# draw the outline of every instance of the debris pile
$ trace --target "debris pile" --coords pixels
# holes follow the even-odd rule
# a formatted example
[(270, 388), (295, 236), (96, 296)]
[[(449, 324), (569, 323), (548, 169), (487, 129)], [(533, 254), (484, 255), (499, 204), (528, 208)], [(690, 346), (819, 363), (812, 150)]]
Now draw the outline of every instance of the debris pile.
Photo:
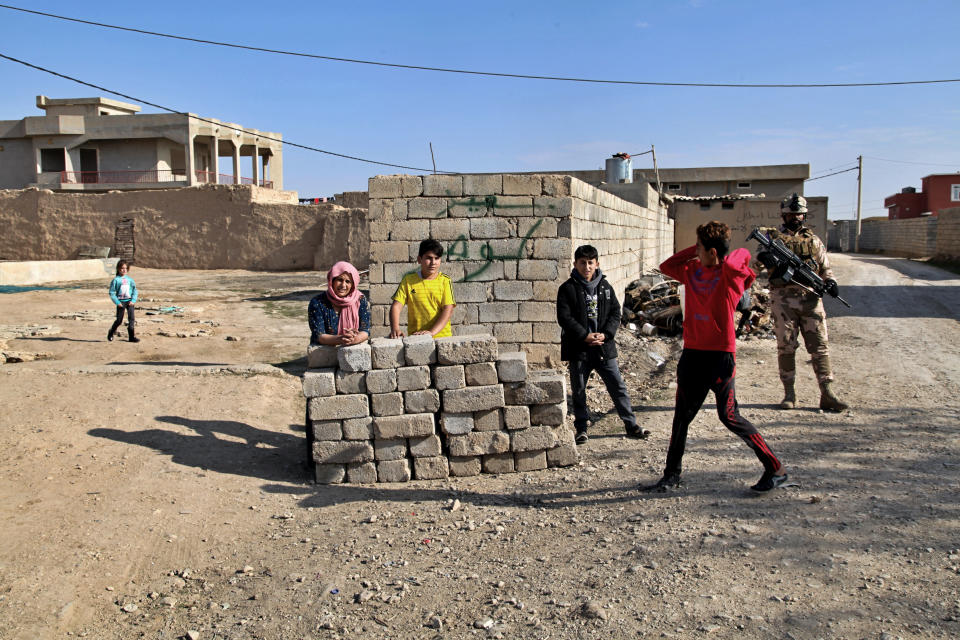
[(651, 335), (655, 332), (661, 335), (677, 335), (682, 329), (682, 315), (678, 290), (679, 283), (657, 272), (648, 275), (644, 275), (630, 283), (625, 291), (622, 319), (623, 323), (634, 323), (641, 327), (641, 333)]
[(739, 313), (737, 329), (736, 333), (737, 337), (751, 336), (758, 337), (768, 337), (773, 335), (773, 326), (771, 314), (770, 291), (759, 280), (755, 280), (749, 291), (750, 303), (747, 311)]

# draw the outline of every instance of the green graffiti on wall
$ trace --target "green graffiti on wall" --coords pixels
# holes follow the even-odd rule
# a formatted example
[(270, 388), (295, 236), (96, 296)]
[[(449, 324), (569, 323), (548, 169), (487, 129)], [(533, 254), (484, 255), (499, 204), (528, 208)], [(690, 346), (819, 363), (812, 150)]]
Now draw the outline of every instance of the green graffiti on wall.
[[(488, 241), (479, 246), (479, 256), (474, 258), (484, 261), (484, 264), (474, 271), (465, 274), (461, 281), (469, 281), (478, 277), (482, 274), (496, 261), (518, 261), (525, 257), (526, 246), (532, 235), (542, 223), (543, 219), (537, 219), (520, 241), (516, 251), (498, 255)], [(461, 234), (455, 241), (448, 246), (447, 251), (448, 259), (452, 261), (459, 260), (470, 260), (470, 248), (467, 237)]]

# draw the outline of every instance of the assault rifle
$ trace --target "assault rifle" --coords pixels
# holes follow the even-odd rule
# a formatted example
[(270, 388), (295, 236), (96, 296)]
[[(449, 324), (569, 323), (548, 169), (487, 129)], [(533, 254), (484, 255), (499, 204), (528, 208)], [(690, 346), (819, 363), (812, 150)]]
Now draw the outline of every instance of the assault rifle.
[(757, 257), (770, 271), (770, 280), (774, 283), (794, 284), (822, 298), (827, 292), (849, 308), (850, 304), (838, 295), (835, 288), (830, 286), (814, 271), (785, 245), (779, 238), (771, 240), (768, 236), (761, 233), (758, 228), (754, 228), (746, 239), (758, 241), (764, 250), (759, 253)]

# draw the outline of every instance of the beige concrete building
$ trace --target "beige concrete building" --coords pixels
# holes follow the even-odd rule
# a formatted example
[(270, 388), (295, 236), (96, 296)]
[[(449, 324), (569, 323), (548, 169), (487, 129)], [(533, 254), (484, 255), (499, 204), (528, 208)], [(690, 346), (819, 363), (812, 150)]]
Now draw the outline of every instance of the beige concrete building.
[(45, 188), (62, 191), (92, 191), (173, 188), (206, 184), (248, 184), (282, 190), (282, 135), (274, 132), (265, 132), (210, 118), (201, 119), (195, 114), (140, 114), (140, 106), (100, 97), (91, 98), (52, 99), (38, 95), (36, 105), (46, 114), (14, 120), (0, 120), (0, 189)]

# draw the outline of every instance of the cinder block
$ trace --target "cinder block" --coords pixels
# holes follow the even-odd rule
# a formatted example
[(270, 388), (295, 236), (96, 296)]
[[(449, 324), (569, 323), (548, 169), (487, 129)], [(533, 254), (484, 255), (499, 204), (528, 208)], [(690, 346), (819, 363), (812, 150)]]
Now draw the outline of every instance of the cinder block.
[(447, 458), (440, 456), (434, 457), (418, 457), (413, 459), (414, 475), (416, 479), (425, 480), (432, 480), (446, 478), (450, 475)]
[[(396, 263), (408, 261), (410, 253), (410, 243), (403, 241), (381, 241), (381, 242), (370, 242), (370, 258), (371, 262), (382, 263)], [(377, 300), (370, 300), (375, 304), (377, 304)]]
[(351, 418), (367, 417), (370, 413), (368, 397), (362, 394), (352, 394), (311, 398), (308, 403), (310, 419), (327, 420), (341, 420)]
[(496, 366), (498, 378), (500, 382), (522, 382), (526, 380), (528, 368), (527, 361), (527, 354), (523, 351), (518, 351), (514, 352), (506, 352), (499, 355)]
[(402, 438), (386, 439), (377, 438), (373, 442), (375, 457), (376, 461), (391, 460), (398, 460), (406, 457), (407, 450), (406, 439)]
[(315, 440), (337, 441), (343, 439), (342, 426), (342, 421), (338, 420), (311, 420), (311, 426)]
[(494, 297), (497, 301), (508, 301), (512, 300), (519, 301), (523, 301), (530, 300), (533, 294), (533, 286), (531, 282), (523, 281), (496, 281), (493, 289)]
[(461, 364), (489, 361), (495, 361), (498, 353), (496, 340), (491, 336), (470, 335), (472, 336), (455, 336), (436, 339), (437, 353), (437, 362), (442, 365)]
[(559, 287), (562, 282), (557, 281), (553, 282), (547, 281), (532, 281), (533, 292), (532, 301), (547, 302), (555, 305)]
[(372, 484), (377, 482), (377, 471), (375, 463), (371, 462), (364, 462), (362, 463), (351, 463), (346, 466), (346, 474), (348, 482), (352, 484)]
[(436, 434), (418, 438), (410, 438), (408, 441), (409, 450), (412, 457), (431, 457), (441, 455), (442, 451), (440, 438)]
[(396, 287), (399, 284), (405, 275), (416, 271), (416, 267), (405, 261), (406, 262), (388, 263), (383, 263), (383, 283)]
[[(464, 274), (462, 279), (474, 282), (490, 282), (497, 281), (504, 278), (505, 270), (504, 261), (483, 261), (471, 259), (457, 262), (462, 267)], [(455, 288), (455, 296), (458, 296), (458, 284)]]
[(463, 196), (463, 180), (461, 175), (431, 174), (423, 177), (423, 187), (425, 196)]
[(402, 392), (413, 390), (426, 389), (430, 386), (431, 380), (430, 370), (429, 366), (423, 365), (411, 366), (400, 367), (396, 369), (397, 383), (397, 390)]
[(348, 419), (342, 421), (342, 431), (344, 440), (371, 440), (374, 438), (372, 417), (368, 416), (364, 417)]
[[(442, 218), (430, 220), (430, 232), (428, 236), (442, 242), (450, 242), (455, 241), (461, 238), (467, 240), (470, 236), (470, 220), (462, 218)], [(448, 271), (450, 262), (444, 265), (444, 272)]]
[(521, 280), (555, 280), (559, 275), (558, 264), (556, 260), (520, 260), (518, 264), (518, 270), (517, 277)]
[(366, 386), (369, 394), (384, 394), (396, 391), (397, 387), (396, 369), (374, 369), (366, 372)]
[[(393, 392), (389, 393), (374, 393), (370, 395), (370, 402), (371, 412), (373, 416), (396, 416), (404, 413), (403, 395), (399, 392)], [(368, 379), (368, 389), (370, 382)]]
[(402, 339), (379, 338), (374, 338), (369, 340), (371, 351), (371, 364), (374, 369), (393, 369), (405, 365), (404, 351), (404, 347)]
[(370, 198), (396, 198), (401, 197), (401, 176), (397, 175), (378, 175), (368, 179), (368, 190)]
[(471, 304), (457, 303), (450, 321), (452, 325), (476, 325), (478, 322), (479, 304)]
[(406, 219), (407, 212), (406, 207), (406, 200), (393, 198), (371, 198), (368, 203), (368, 219), (371, 221), (376, 221), (400, 219)]
[(505, 406), (503, 410), (504, 427), (508, 430), (526, 429), (531, 426), (530, 414), (529, 407), (525, 406)]
[(465, 195), (493, 195), (502, 193), (503, 183), (503, 176), (499, 174), (493, 175), (463, 175), (463, 190)]
[(530, 323), (514, 322), (516, 323), (502, 323), (494, 325), (494, 334), (498, 342), (502, 343), (517, 342), (527, 343), (531, 341), (532, 335), (532, 327)]
[(369, 266), (368, 279), (369, 283), (374, 284), (383, 284), (383, 272), (382, 263), (376, 263)]
[(484, 472), (497, 474), (502, 473), (511, 473), (515, 472), (514, 454), (509, 453), (492, 454), (482, 456), (482, 467)]
[(565, 401), (565, 380), (563, 375), (551, 370), (528, 371), (527, 380), (523, 383), (510, 383), (504, 384), (504, 393), (507, 404), (516, 405), (548, 404)]
[(377, 463), (377, 468), (378, 482), (408, 482), (411, 478), (411, 471), (409, 461), (405, 459), (399, 460), (382, 461)]
[(483, 282), (456, 282), (455, 287), (455, 297), (458, 304), (467, 303), (486, 303), (492, 299), (492, 295), (489, 290), (493, 287), (487, 283)]
[(314, 469), (315, 481), (318, 484), (334, 484), (343, 483), (345, 476), (345, 465), (339, 464), (317, 464)]
[(534, 198), (530, 196), (517, 196), (506, 195), (502, 196), (496, 196), (491, 208), (493, 215), (507, 217), (528, 217), (534, 215), (534, 209), (533, 204)]
[(498, 196), (492, 195), (481, 197), (474, 196), (449, 199), (447, 212), (450, 217), (455, 218), (477, 218), (486, 216), (490, 212), (492, 204)]
[(499, 431), (503, 429), (504, 425), (502, 413), (502, 409), (487, 409), (489, 410), (478, 411), (473, 413), (474, 426), (474, 430), (479, 432), (486, 431)]
[(324, 369), (310, 370), (304, 372), (302, 380), (302, 385), (303, 395), (308, 398), (327, 396), (331, 396), (336, 394), (335, 376), (335, 369), (329, 368)]
[(423, 414), (410, 414), (391, 416), (378, 416), (374, 418), (374, 432), (376, 437), (384, 439), (422, 437), (435, 434), (434, 416), (431, 412)]
[(402, 339), (404, 350), (405, 363), (408, 365), (428, 365), (436, 362), (436, 342), (432, 336), (422, 335), (418, 336), (409, 336)]
[(449, 435), (461, 435), (472, 432), (474, 427), (473, 413), (454, 413), (442, 412), (440, 418), (441, 428), (443, 432)]
[(516, 322), (519, 317), (519, 309), (520, 303), (516, 302), (490, 302), (479, 306), (479, 322), (487, 323), (490, 322)]
[(335, 382), (337, 393), (342, 394), (366, 394), (366, 372), (347, 372), (338, 369), (335, 375)]
[(526, 301), (519, 304), (519, 320), (526, 322), (557, 322), (556, 304), (552, 302), (544, 302)]
[(552, 217), (546, 217), (539, 213), (536, 217), (528, 218), (522, 218), (518, 220), (517, 235), (522, 238), (539, 238), (544, 237), (548, 238), (565, 237), (559, 234), (559, 227), (557, 219)]
[(560, 326), (555, 322), (541, 322), (532, 324), (532, 341), (540, 343), (560, 343)]
[(530, 420), (532, 424), (536, 425), (559, 426), (563, 424), (567, 415), (567, 404), (564, 400), (563, 402), (530, 406)]
[(534, 215), (539, 216), (547, 216), (553, 218), (565, 219), (570, 218), (573, 214), (573, 210), (574, 202), (572, 198), (554, 197), (545, 196), (534, 198)]
[(448, 213), (448, 204), (446, 198), (428, 197), (414, 197), (408, 203), (408, 208), (407, 217), (411, 219), (434, 219), (447, 217)]
[(318, 464), (344, 464), (354, 462), (366, 462), (374, 459), (373, 447), (369, 442), (351, 441), (343, 440), (339, 441), (314, 441), (313, 446), (313, 460)]
[(480, 456), (449, 456), (449, 467), (451, 476), (466, 477), (479, 475), (482, 471), (481, 460)]
[(421, 176), (409, 175), (401, 175), (400, 178), (401, 195), (406, 198), (416, 197), (423, 193), (423, 184)]
[(572, 243), (571, 239), (564, 238), (560, 239), (541, 238), (534, 240), (533, 258), (540, 260), (558, 260), (565, 264), (572, 263), (573, 251)]
[(575, 465), (579, 462), (579, 456), (575, 444), (565, 444), (546, 451), (547, 461), (549, 467), (563, 467)]
[(463, 388), (466, 386), (465, 377), (465, 370), (463, 365), (453, 365), (451, 366), (437, 366), (433, 368), (434, 387), (440, 391)]
[(310, 345), (307, 350), (308, 368), (324, 368), (337, 366), (338, 359), (337, 356), (338, 348), (326, 345)]
[(527, 352), (528, 362), (532, 364), (543, 365), (549, 367), (557, 367), (562, 366), (560, 355), (560, 345), (547, 343), (535, 343), (533, 344), (523, 344), (523, 350)]
[(464, 366), (465, 379), (468, 386), (486, 386), (498, 384), (498, 378), (495, 362), (483, 362), (470, 364)]
[(338, 350), (338, 364), (340, 369), (351, 372), (366, 371), (371, 370), (371, 349), (368, 343), (340, 347)]
[(503, 193), (507, 195), (533, 195), (537, 196), (541, 195), (542, 189), (542, 181), (540, 175), (521, 174), (503, 174)]
[(569, 196), (571, 192), (570, 188), (571, 176), (553, 175), (544, 175), (542, 178), (542, 192), (547, 196)]
[(442, 392), (444, 410), (449, 412), (456, 413), (472, 412), (501, 407), (505, 406), (503, 385), (495, 385), (468, 387), (461, 389), (446, 390)]
[(514, 237), (516, 234), (516, 227), (508, 218), (492, 217), (485, 217), (481, 218), (475, 218), (469, 221), (470, 227), (470, 238), (476, 240), (482, 240)]
[(549, 427), (543, 426), (532, 426), (530, 428), (511, 432), (511, 448), (514, 452), (523, 451), (546, 450), (551, 449), (557, 445), (553, 430)]
[(419, 242), (429, 236), (430, 230), (430, 220), (413, 219), (411, 220), (399, 220), (392, 223), (389, 235), (389, 239), (395, 241), (414, 241)]
[(508, 433), (500, 431), (490, 431), (488, 432), (473, 432), (463, 435), (450, 435), (447, 440), (450, 456), (472, 456), (504, 453), (510, 450), (510, 437)]
[(518, 452), (514, 453), (515, 470), (521, 472), (539, 470), (547, 469), (547, 457), (545, 451), (530, 451), (528, 452)]
[(404, 402), (405, 412), (410, 414), (429, 413), (434, 413), (440, 410), (440, 397), (439, 392), (435, 389), (425, 389), (421, 390), (413, 390), (404, 392)]

